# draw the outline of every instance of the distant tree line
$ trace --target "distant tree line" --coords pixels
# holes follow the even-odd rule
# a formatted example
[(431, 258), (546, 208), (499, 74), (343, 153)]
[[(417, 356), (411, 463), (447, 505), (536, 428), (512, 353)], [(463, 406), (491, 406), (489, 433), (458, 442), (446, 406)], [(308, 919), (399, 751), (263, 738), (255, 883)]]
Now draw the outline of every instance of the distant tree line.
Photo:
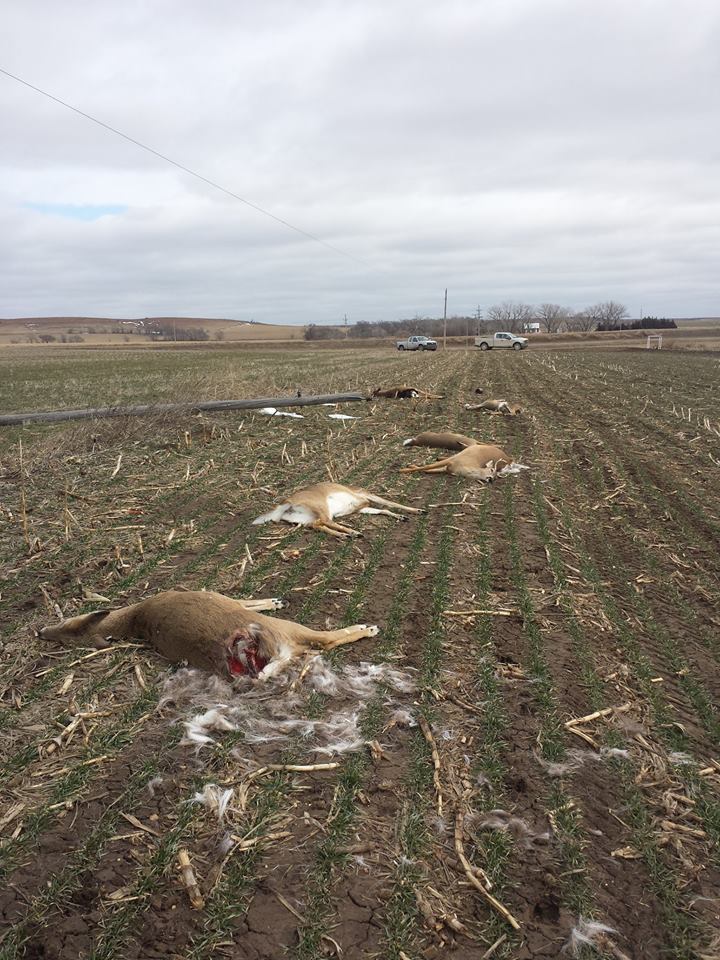
[[(484, 315), (479, 307), (472, 316), (451, 316), (447, 318), (447, 334), (454, 337), (489, 333), (500, 330), (521, 334), (530, 323), (538, 323), (543, 332), (554, 334), (567, 331), (601, 331), (635, 329), (655, 329), (676, 328), (675, 320), (652, 317), (628, 322), (628, 310), (623, 304), (610, 300), (597, 303), (578, 311), (555, 303), (543, 303), (535, 306), (523, 302), (507, 301), (490, 306)], [(437, 338), (443, 335), (444, 319), (415, 315), (414, 317), (391, 321), (366, 322), (362, 321), (346, 326), (327, 326), (311, 323), (305, 330), (305, 340), (344, 339), (347, 335), (356, 338), (372, 338), (393, 337), (399, 339), (418, 334)]]
[(597, 330), (601, 331), (618, 329), (623, 330), (656, 329), (676, 329), (677, 325), (674, 319), (651, 317), (646, 317), (642, 319), (626, 323), (622, 322), (619, 327), (615, 326), (608, 326), (602, 323), (598, 325)]

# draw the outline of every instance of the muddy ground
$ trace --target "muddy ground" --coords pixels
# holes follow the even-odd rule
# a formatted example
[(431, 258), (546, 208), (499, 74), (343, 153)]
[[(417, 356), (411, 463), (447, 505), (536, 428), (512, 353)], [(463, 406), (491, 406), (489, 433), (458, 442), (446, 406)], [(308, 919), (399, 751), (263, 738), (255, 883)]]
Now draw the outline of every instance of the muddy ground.
[[(0, 461), (3, 664), (0, 691), (2, 790), (0, 812), (0, 958), (268, 958), (529, 958), (577, 955), (652, 959), (719, 957), (720, 726), (719, 717), (720, 429), (715, 404), (718, 364), (709, 358), (595, 354), (482, 355), (457, 351), (418, 358), (352, 351), (352, 387), (415, 381), (443, 400), (373, 402), (344, 411), (360, 418), (338, 424), (317, 407), (300, 420), (235, 415), (37, 428), (6, 433)], [(102, 651), (50, 649), (32, 631), (57, 616), (128, 602), (170, 587), (215, 589), (236, 596), (283, 596), (289, 605), (282, 615), (322, 630), (361, 621), (378, 624), (381, 633), (253, 691), (189, 676), (135, 644)], [(286, 492), (330, 476), (427, 510), (406, 523), (382, 516), (350, 519), (363, 538), (345, 544), (317, 533), (250, 523)], [(401, 440), (420, 430), (444, 428), (499, 443), (529, 469), (485, 487), (464, 479), (398, 474), (401, 466), (435, 460), (435, 451), (403, 448)], [(338, 386), (338, 371), (309, 354), (287, 360), (309, 391)], [(515, 419), (464, 411), (476, 387), (526, 407)], [(317, 677), (353, 678), (365, 663), (379, 667), (376, 684), (333, 692)], [(217, 705), (234, 729), (203, 728), (209, 742), (197, 743), (191, 721)], [(258, 739), (259, 719), (277, 722), (276, 739)], [(222, 816), (210, 798), (224, 795)]]

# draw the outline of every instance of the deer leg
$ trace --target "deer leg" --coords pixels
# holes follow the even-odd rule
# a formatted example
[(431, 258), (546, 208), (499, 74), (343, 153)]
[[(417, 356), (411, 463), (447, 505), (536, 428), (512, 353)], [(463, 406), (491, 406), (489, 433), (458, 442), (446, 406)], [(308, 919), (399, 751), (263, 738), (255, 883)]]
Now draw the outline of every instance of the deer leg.
[(341, 539), (345, 539), (348, 538), (349, 534), (341, 531), (330, 526), (326, 521), (316, 520), (310, 526), (311, 528), (331, 535)]
[(399, 471), (405, 473), (416, 472), (444, 472), (447, 468), (448, 461), (445, 460), (425, 465), (419, 465), (403, 468)]
[(421, 509), (411, 507), (374, 495), (366, 494), (367, 499), (372, 503), (387, 507), (391, 507), (411, 513), (422, 513)]
[(436, 473), (440, 473), (447, 472), (448, 468), (446, 463), (442, 462), (435, 463), (422, 466), (417, 466), (408, 468), (404, 468), (399, 472), (413, 472)]
[(278, 610), (286, 606), (286, 602), (279, 598), (263, 598), (261, 599), (244, 599), (240, 601), (243, 607), (250, 611)]
[(325, 523), (333, 528), (350, 536), (362, 536), (359, 532), (348, 526), (344, 524), (340, 523), (333, 519), (331, 519)]
[(330, 650), (338, 646), (353, 643), (367, 637), (377, 636), (379, 630), (377, 626), (364, 624), (360, 624), (334, 631), (317, 631), (298, 625), (294, 625), (297, 631), (296, 636), (298, 642), (305, 646), (325, 650)]
[(401, 514), (385, 509), (369, 507), (365, 507), (358, 511), (362, 514), (384, 515), (396, 518), (405, 521), (409, 518)]

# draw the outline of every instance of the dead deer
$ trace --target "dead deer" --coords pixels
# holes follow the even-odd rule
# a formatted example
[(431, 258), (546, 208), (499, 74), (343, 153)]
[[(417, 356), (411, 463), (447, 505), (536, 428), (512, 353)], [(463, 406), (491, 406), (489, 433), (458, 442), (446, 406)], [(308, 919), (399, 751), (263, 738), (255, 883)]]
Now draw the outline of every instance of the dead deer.
[(480, 444), (475, 444), (451, 456), (426, 465), (419, 465), (403, 468), (399, 472), (406, 473), (414, 472), (437, 473), (446, 473), (456, 476), (462, 476), (486, 482), (491, 482), (501, 470), (514, 464), (513, 458), (496, 445)]
[(522, 412), (523, 408), (519, 403), (510, 403), (506, 400), (493, 400), (484, 401), (478, 404), (464, 404), (464, 409), (469, 410), (481, 410), (493, 414), (501, 414), (507, 416), (515, 416)]
[(132, 605), (114, 609), (105, 609), (67, 619), (59, 624), (41, 629), (38, 634), (43, 640), (55, 641), (65, 646), (107, 647), (112, 641), (143, 640), (170, 662), (186, 662), (191, 666), (210, 671), (227, 678), (244, 675), (254, 678), (261, 674), (263, 680), (281, 671), (288, 661), (311, 649), (327, 650), (378, 634), (378, 627), (361, 624), (334, 631), (316, 631), (292, 622), (262, 615), (260, 609), (278, 609), (283, 603), (277, 600), (236, 600), (215, 592), (193, 591), (166, 591)]
[(368, 399), (380, 398), (399, 399), (443, 399), (442, 396), (429, 393), (415, 388), (404, 386), (384, 389), (377, 388), (373, 391)]
[(426, 431), (408, 439), (403, 442), (404, 447), (418, 446), (459, 451), (471, 446), (477, 445), (478, 441), (474, 439), (460, 434), (449, 432), (437, 432)]
[(297, 491), (272, 510), (254, 520), (253, 524), (282, 521), (323, 531), (335, 537), (344, 538), (361, 535), (348, 526), (335, 522), (334, 518), (360, 513), (365, 514), (381, 514), (404, 520), (409, 518), (385, 508), (391, 507), (406, 513), (422, 513), (419, 509), (403, 505), (372, 494), (362, 489), (329, 482), (319, 484)]

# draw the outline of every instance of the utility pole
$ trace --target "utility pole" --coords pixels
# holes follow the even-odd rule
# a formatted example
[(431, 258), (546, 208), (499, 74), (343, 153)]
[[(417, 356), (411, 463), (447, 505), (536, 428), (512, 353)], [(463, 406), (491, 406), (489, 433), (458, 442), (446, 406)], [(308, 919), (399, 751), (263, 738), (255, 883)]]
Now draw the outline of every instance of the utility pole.
[(447, 288), (445, 289), (444, 304), (444, 322), (443, 345), (443, 349), (446, 350), (447, 332)]

